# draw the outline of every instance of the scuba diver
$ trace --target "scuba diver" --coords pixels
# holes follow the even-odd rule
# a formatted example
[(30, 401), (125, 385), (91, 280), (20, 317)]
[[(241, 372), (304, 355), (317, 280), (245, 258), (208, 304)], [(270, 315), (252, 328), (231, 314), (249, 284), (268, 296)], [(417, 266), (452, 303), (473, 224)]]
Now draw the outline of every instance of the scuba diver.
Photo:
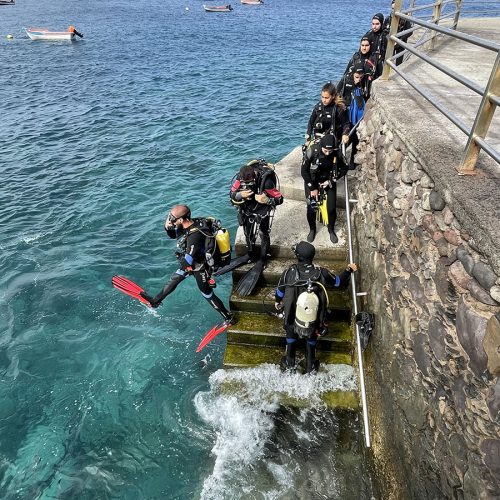
[[(349, 126), (345, 111), (345, 107), (341, 98), (337, 93), (335, 85), (331, 82), (327, 82), (322, 88), (321, 93), (321, 100), (313, 109), (307, 127), (307, 131), (305, 136), (306, 144), (312, 139), (321, 137), (328, 132), (334, 135), (338, 140), (345, 135), (349, 133)], [(349, 139), (346, 137), (345, 142)]]
[[(310, 230), (306, 240), (310, 243), (314, 241), (316, 234), (316, 211), (322, 209), (323, 221), (327, 226), (332, 244), (338, 243), (338, 238), (335, 232), (336, 210), (336, 181), (346, 174), (347, 168), (339, 151), (338, 142), (332, 134), (328, 133), (318, 140), (313, 141), (307, 148), (304, 154), (301, 170), (301, 174), (304, 181), (304, 185), (307, 208), (306, 215)], [(348, 135), (344, 135), (346, 142), (348, 141)], [(324, 209), (326, 195), (326, 212)], [(347, 130), (350, 125), (347, 121)]]
[(371, 24), (372, 28), (364, 36), (370, 41), (371, 47), (371, 51), (375, 58), (374, 61), (376, 65), (376, 70), (374, 75), (374, 79), (378, 78), (382, 73), (387, 45), (387, 33), (383, 28), (384, 20), (384, 16), (382, 13), (378, 13), (373, 16)]
[(371, 42), (367, 37), (363, 37), (360, 42), (360, 46), (358, 51), (354, 53), (349, 62), (344, 73), (344, 76), (352, 75), (354, 68), (363, 67), (365, 77), (364, 82), (364, 91), (367, 99), (369, 98), (371, 89), (371, 84), (375, 77), (376, 67), (376, 57), (371, 54)]
[(349, 169), (353, 170), (356, 166), (354, 159), (359, 141), (356, 130), (351, 130), (360, 123), (359, 122), (363, 116), (366, 102), (369, 98), (366, 94), (366, 84), (365, 86), (366, 77), (364, 73), (364, 64), (359, 64), (353, 68), (351, 74), (345, 74), (337, 85), (337, 92), (341, 95), (348, 110), (351, 131), (350, 134), (351, 154), (350, 158)]
[[(390, 32), (390, 28), (392, 20), (392, 14), (394, 7), (395, 2), (393, 0), (391, 4), (391, 14), (385, 19), (383, 27), (387, 37)], [(399, 19), (397, 30), (397, 33), (411, 29), (413, 25), (409, 20)], [(406, 50), (401, 46), (396, 44), (394, 48), (394, 56)], [(408, 33), (398, 38), (404, 42), (407, 42), (410, 37), (411, 37), (412, 33)], [(403, 55), (398, 57), (394, 61), (396, 66), (401, 64), (403, 61)]]
[(338, 277), (327, 269), (314, 265), (315, 247), (308, 242), (302, 241), (293, 247), (298, 262), (283, 272), (275, 292), (275, 309), (283, 312), (284, 327), (286, 334), (286, 348), (285, 355), (281, 360), (281, 366), (283, 370), (295, 370), (297, 341), (301, 339), (306, 339), (306, 361), (305, 374), (319, 369), (319, 362), (315, 357), (316, 346), (318, 337), (326, 335), (328, 330), (325, 323), (325, 319), (328, 307), (328, 298), (326, 287), (346, 288), (350, 275), (358, 269), (356, 263), (350, 263), (346, 269)]
[[(217, 228), (212, 227), (215, 221), (211, 219), (201, 218), (192, 218), (190, 208), (185, 205), (176, 205), (169, 212), (164, 227), (169, 237), (177, 240), (177, 248), (176, 252), (179, 262), (179, 268), (156, 296), (152, 297), (143, 291), (138, 294), (154, 308), (158, 307), (164, 299), (176, 289), (178, 285), (190, 275), (195, 277), (199, 290), (203, 296), (215, 310), (219, 312), (227, 324), (231, 324), (234, 320), (234, 315), (226, 309), (220, 298), (213, 292), (212, 287), (216, 284), (211, 278), (212, 267), (214, 263), (214, 257), (217, 251)], [(229, 241), (226, 241), (226, 254), (230, 254), (230, 248)], [(229, 235), (226, 231), (226, 238), (229, 239)]]
[[(254, 266), (240, 279), (235, 291), (243, 296), (251, 294), (263, 270), (270, 247), (270, 230), (275, 207), (283, 203), (283, 197), (277, 187), (278, 181), (273, 168), (263, 159), (254, 160), (243, 166), (235, 177), (230, 192), (230, 202), (238, 208), (238, 224), (243, 227), (248, 254), (247, 259), (255, 262)], [(255, 247), (257, 233), (260, 238), (260, 251)]]

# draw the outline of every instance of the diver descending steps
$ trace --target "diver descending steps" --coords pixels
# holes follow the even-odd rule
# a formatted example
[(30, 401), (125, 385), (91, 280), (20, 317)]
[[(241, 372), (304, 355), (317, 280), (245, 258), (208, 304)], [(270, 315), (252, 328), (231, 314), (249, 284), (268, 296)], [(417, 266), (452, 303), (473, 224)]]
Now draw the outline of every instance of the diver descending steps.
[[(283, 195), (279, 192), (277, 176), (272, 166), (263, 159), (254, 160), (243, 166), (235, 177), (230, 192), (231, 203), (238, 208), (238, 221), (244, 232), (249, 257), (256, 263), (240, 280), (235, 290), (239, 295), (244, 296), (250, 295), (255, 287), (265, 265), (270, 247), (270, 233), (275, 207), (283, 203)], [(257, 234), (260, 238), (260, 251), (255, 248)]]
[(310, 373), (319, 369), (319, 362), (315, 356), (317, 340), (329, 332), (325, 321), (328, 305), (328, 295), (325, 287), (340, 288), (345, 288), (348, 284), (351, 274), (357, 270), (357, 264), (351, 263), (338, 277), (325, 268), (314, 265), (315, 249), (313, 245), (304, 241), (302, 241), (295, 246), (294, 251), (298, 261), (283, 272), (275, 292), (275, 308), (283, 313), (283, 319), (287, 345), (285, 355), (280, 362), (283, 370), (296, 371), (296, 356), (297, 340), (306, 339), (306, 365), (304, 373)]

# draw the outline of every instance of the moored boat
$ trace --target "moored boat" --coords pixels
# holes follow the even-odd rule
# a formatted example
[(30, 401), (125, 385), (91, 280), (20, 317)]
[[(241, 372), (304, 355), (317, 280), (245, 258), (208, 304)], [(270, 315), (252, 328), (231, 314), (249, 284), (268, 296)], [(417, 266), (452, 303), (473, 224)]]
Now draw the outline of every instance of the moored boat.
[(207, 12), (228, 12), (232, 10), (233, 10), (231, 4), (226, 4), (228, 5), (219, 6), (215, 6), (203, 5), (204, 10)]
[(67, 31), (51, 31), (46, 28), (35, 28), (31, 27), (26, 30), (27, 35), (29, 36), (31, 40), (59, 41), (71, 41), (75, 39), (75, 36), (83, 37), (83, 35), (75, 30), (74, 26), (70, 26)]
[(241, 2), (241, 4), (248, 5), (260, 5), (264, 3), (263, 0), (240, 0)]
[(15, 3), (15, 1), (13, 0), (0, 0), (0, 5), (14, 5)]

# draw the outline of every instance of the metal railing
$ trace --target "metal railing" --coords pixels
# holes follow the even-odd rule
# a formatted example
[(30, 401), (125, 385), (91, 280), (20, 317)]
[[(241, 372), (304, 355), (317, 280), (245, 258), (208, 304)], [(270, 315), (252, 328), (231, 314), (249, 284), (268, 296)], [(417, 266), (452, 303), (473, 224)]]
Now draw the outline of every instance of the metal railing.
[[(500, 164), (500, 153), (485, 140), (497, 106), (500, 105), (500, 44), (460, 32), (456, 30), (459, 19), (465, 5), (462, 0), (437, 0), (433, 3), (415, 7), (414, 0), (410, 3), (410, 8), (403, 12), (402, 8), (403, 0), (395, 0), (393, 10), (383, 72), (381, 76), (381, 80), (388, 80), (392, 68), (396, 72), (423, 97), (468, 136), (461, 162), (457, 169), (460, 175), (473, 174), (481, 149)], [(451, 111), (438, 101), (430, 92), (426, 90), (414, 79), (395, 64), (394, 60), (410, 54), (416, 56), (468, 88), (482, 97), (473, 125), (469, 127)], [(437, 34), (445, 35), (496, 53), (496, 58), (492, 68), (488, 82), (485, 87), (479, 85), (442, 64), (416, 48), (430, 41), (430, 50), (434, 48)], [(418, 42), (411, 44), (400, 39), (423, 28), (426, 30)], [(401, 20), (413, 22), (413, 27), (398, 33), (398, 25)], [(428, 20), (413, 15), (424, 10), (433, 11)], [(442, 20), (454, 17), (450, 27), (445, 27), (439, 24)], [(455, 11), (444, 13), (443, 7), (455, 4)], [(395, 54), (395, 46), (403, 47), (403, 51)], [(486, 3), (493, 2), (474, 2), (475, 5)]]

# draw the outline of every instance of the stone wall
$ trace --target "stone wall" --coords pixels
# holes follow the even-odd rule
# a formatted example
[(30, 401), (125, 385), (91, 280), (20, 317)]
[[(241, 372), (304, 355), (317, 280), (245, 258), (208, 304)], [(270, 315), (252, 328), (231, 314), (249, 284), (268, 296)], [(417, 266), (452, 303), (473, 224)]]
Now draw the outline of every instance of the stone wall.
[(385, 498), (498, 498), (500, 471), (499, 411), (500, 407), (500, 269), (493, 269), (499, 255), (486, 255), (475, 241), (473, 229), (458, 219), (433, 181), (432, 166), (424, 164), (391, 124), (375, 96), (370, 102), (360, 132), (361, 141), (351, 188), (359, 201), (353, 210), (356, 252), (360, 266), (361, 290), (369, 292), (362, 307), (376, 314), (376, 329), (365, 355), (368, 396), (374, 455), (377, 468), (384, 478)]

